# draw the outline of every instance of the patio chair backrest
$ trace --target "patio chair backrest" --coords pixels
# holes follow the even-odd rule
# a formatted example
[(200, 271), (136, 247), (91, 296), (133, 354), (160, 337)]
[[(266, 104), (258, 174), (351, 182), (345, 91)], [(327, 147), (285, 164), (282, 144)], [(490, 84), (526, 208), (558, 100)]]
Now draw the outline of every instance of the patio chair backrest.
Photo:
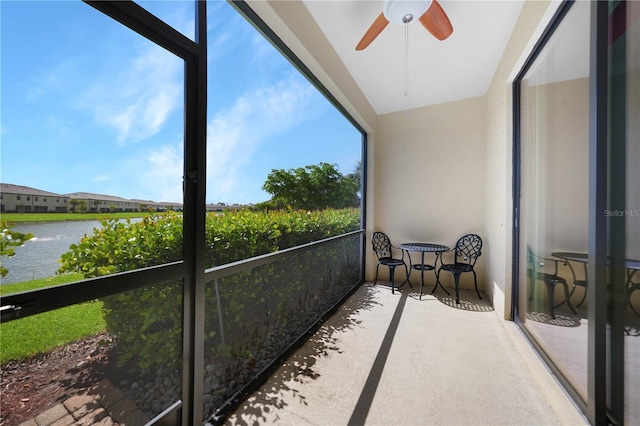
[(377, 231), (372, 234), (372, 246), (374, 251), (379, 259), (392, 257), (392, 246), (390, 240), (388, 236), (382, 232)]
[(566, 264), (558, 259), (546, 258), (542, 257), (535, 253), (533, 249), (529, 246), (527, 246), (527, 267), (529, 270), (533, 270), (539, 273), (556, 276), (558, 276), (558, 267), (559, 263)]
[(473, 266), (475, 263), (478, 257), (480, 257), (483, 243), (481, 237), (476, 234), (468, 234), (461, 237), (457, 242), (455, 247), (456, 255), (456, 259), (463, 259), (465, 264), (467, 263)]

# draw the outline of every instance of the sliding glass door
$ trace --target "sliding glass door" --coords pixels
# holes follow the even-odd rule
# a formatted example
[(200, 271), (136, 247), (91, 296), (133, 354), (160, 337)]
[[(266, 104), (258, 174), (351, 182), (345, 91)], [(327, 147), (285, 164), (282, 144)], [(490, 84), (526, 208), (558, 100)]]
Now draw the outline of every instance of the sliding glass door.
[(637, 366), (640, 353), (640, 169), (640, 55), (637, 47), (640, 40), (640, 2), (563, 2), (514, 84), (516, 130), (514, 168), (516, 172), (515, 200), (516, 216), (517, 277), (514, 281), (514, 294), (518, 294), (517, 319), (532, 342), (558, 376), (592, 423), (636, 424), (640, 423), (640, 370)]
[(640, 123), (640, 52), (640, 3), (635, 1), (609, 1), (608, 74), (609, 99), (608, 106), (609, 123), (608, 128), (608, 194), (607, 207), (604, 212), (608, 235), (607, 241), (608, 291), (609, 322), (607, 338), (610, 351), (607, 370), (610, 374), (607, 398), (607, 403), (613, 419), (621, 424), (640, 424), (640, 371), (638, 367), (640, 358)]
[(521, 185), (520, 318), (525, 328), (581, 399), (587, 400), (587, 332), (588, 326), (585, 278), (588, 244), (589, 59), (589, 4), (581, 1), (570, 8), (520, 82), (521, 136)]

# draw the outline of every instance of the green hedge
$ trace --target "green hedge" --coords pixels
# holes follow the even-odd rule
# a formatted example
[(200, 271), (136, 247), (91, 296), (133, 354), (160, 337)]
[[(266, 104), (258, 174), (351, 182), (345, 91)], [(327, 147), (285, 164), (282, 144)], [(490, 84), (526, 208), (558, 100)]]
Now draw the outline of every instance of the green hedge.
[[(346, 291), (334, 282), (343, 274), (356, 271), (347, 281), (357, 280), (358, 245), (338, 243), (319, 250), (310, 250), (282, 263), (278, 262), (207, 284), (205, 300), (207, 311), (205, 345), (208, 359), (241, 355), (251, 358), (260, 346), (265, 347), (264, 337), (292, 328), (291, 323), (303, 313), (311, 318), (320, 314), (330, 302), (317, 299)], [(243, 211), (209, 214), (206, 219), (206, 255), (207, 267), (224, 264), (330, 237), (359, 229), (361, 211), (357, 209), (305, 212), (259, 212)], [(182, 337), (182, 283), (168, 282), (105, 298), (103, 310), (108, 330), (118, 337), (121, 362), (134, 361), (143, 369), (155, 367), (176, 368), (181, 359)], [(170, 262), (182, 259), (182, 217), (170, 212), (159, 216), (147, 217), (138, 222), (104, 219), (101, 228), (84, 237), (61, 257), (60, 273), (79, 272), (88, 278)], [(320, 271), (319, 279), (310, 279), (310, 271)]]
[[(359, 229), (360, 213), (359, 209), (345, 209), (308, 212), (301, 211), (289, 212), (253, 212), (246, 210), (206, 215), (206, 253), (207, 267), (229, 263), (342, 234)], [(58, 273), (79, 272), (88, 278), (161, 264), (182, 259), (182, 216), (170, 211), (160, 216), (145, 217), (140, 222), (122, 221), (107, 218), (100, 221), (103, 228), (95, 228), (93, 235), (83, 237), (78, 244), (72, 244), (69, 251), (61, 256), (61, 266)]]

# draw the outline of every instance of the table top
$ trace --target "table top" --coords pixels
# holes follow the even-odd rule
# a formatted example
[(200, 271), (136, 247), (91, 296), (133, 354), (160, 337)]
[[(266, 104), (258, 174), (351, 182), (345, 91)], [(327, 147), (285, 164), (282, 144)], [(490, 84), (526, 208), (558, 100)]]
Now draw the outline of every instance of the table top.
[[(574, 261), (584, 263), (588, 263), (588, 253), (570, 252), (554, 252), (550, 255), (565, 260)], [(625, 259), (625, 267), (628, 269), (640, 270), (640, 261), (631, 259)]]
[(588, 254), (586, 253), (570, 252), (552, 252), (551, 255), (558, 258), (565, 260), (569, 260), (578, 262), (587, 263), (588, 261)]
[(413, 242), (411, 243), (404, 243), (399, 245), (399, 248), (409, 251), (420, 252), (444, 252), (449, 250), (450, 248), (446, 246), (438, 244), (432, 243), (425, 243)]

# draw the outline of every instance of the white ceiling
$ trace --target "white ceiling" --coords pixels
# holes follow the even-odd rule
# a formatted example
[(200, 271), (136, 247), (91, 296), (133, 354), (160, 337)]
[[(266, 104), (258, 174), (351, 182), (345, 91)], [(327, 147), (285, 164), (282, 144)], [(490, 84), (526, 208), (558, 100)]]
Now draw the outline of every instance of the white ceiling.
[[(522, 8), (524, 1), (516, 0), (488, 1), (480, 0), (441, 0), (440, 3), (453, 25), (453, 34), (445, 41), (438, 41), (416, 20), (408, 27), (408, 67), (405, 71), (405, 26), (390, 23), (378, 37), (363, 51), (356, 51), (355, 46), (382, 10), (383, 1), (357, 0), (351, 1), (303, 0), (305, 5), (343, 62), (377, 114), (382, 114), (484, 95), (487, 91)], [(408, 96), (405, 97), (405, 74), (407, 78)]]

